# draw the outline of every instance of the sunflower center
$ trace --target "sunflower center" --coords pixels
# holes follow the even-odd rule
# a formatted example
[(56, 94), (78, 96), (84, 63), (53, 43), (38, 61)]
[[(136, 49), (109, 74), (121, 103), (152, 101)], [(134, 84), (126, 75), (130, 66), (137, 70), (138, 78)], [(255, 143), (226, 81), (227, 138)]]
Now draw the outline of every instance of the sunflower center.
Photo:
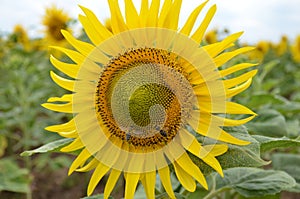
[(182, 60), (176, 55), (164, 50), (149, 48), (143, 48), (141, 49), (131, 50), (113, 59), (106, 67), (100, 77), (98, 84), (95, 98), (96, 109), (98, 116), (98, 121), (108, 137), (113, 136), (117, 137), (137, 147), (147, 147), (160, 148), (172, 140), (189, 116), (189, 111), (192, 107), (192, 89), (183, 72), (182, 65)]
[(164, 110), (169, 110), (167, 109), (173, 108), (174, 109), (178, 102), (174, 93), (166, 86), (155, 83), (148, 83), (150, 84), (143, 85), (136, 89), (132, 95), (129, 101), (129, 111), (131, 118), (137, 125), (142, 126), (146, 126), (150, 124), (151, 120), (159, 119), (163, 119), (162, 114), (165, 114)]
[(66, 29), (67, 26), (65, 22), (58, 18), (54, 18), (53, 20), (54, 22), (49, 24), (48, 29), (49, 33), (55, 40), (60, 41), (65, 39), (61, 32), (62, 29)]

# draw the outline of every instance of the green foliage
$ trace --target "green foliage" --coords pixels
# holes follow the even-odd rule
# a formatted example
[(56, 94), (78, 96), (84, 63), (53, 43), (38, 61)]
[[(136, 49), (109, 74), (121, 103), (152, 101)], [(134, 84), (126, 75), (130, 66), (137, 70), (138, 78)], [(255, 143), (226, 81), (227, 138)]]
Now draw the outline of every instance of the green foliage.
[(3, 191), (9, 191), (14, 192), (25, 193), (29, 192), (29, 184), (30, 180), (28, 176), (29, 171), (26, 169), (20, 168), (17, 163), (12, 159), (8, 158), (4, 158), (0, 160), (0, 192)]
[(278, 111), (270, 109), (265, 109), (257, 112), (259, 116), (252, 120), (254, 121), (247, 123), (246, 125), (248, 129), (248, 130), (254, 134), (267, 135), (273, 137), (281, 137), (285, 135), (287, 135), (287, 126), (286, 121), (283, 115), (278, 112)]
[(37, 153), (46, 153), (48, 152), (59, 151), (59, 149), (65, 146), (73, 141), (73, 139), (69, 138), (64, 138), (66, 139), (62, 139), (51, 142), (33, 150), (25, 151), (20, 154), (22, 156), (30, 156)]
[(299, 138), (295, 139), (291, 139), (286, 137), (278, 138), (274, 138), (258, 135), (254, 135), (251, 137), (254, 137), (260, 144), (260, 148), (261, 152), (264, 152), (269, 151), (275, 149), (277, 149), (281, 147), (293, 147), (300, 146), (300, 140)]
[[(49, 71), (53, 69), (49, 61), (48, 55), (47, 51), (40, 49), (41, 40), (30, 40), (30, 45), (40, 43), (30, 50), (24, 48), (22, 44), (15, 40), (13, 35), (8, 35), (7, 38), (0, 38), (0, 85), (1, 83), (0, 92), (0, 156), (2, 156), (0, 162), (1, 168), (0, 191), (19, 192), (26, 193), (28, 198), (30, 198), (31, 192), (30, 185), (33, 179), (32, 173), (41, 173), (35, 163), (39, 162), (37, 156), (33, 161), (28, 157), (24, 158), (20, 158), (20, 153), (42, 145), (58, 138), (56, 134), (44, 131), (43, 128), (50, 124), (61, 123), (66, 116), (62, 114), (57, 114), (47, 111), (39, 105), (48, 99), (47, 98), (55, 94), (60, 95), (63, 91), (51, 81), (49, 75)], [(0, 198), (2, 197), (0, 192)]]
[(281, 170), (286, 172), (296, 180), (297, 184), (289, 189), (287, 189), (291, 192), (295, 192), (300, 193), (300, 157), (298, 153), (298, 155), (294, 154), (277, 153), (272, 155), (272, 164), (274, 168), (274, 169)]
[(248, 197), (257, 197), (267, 195), (273, 195), (287, 189), (295, 186), (296, 184), (295, 180), (289, 175), (285, 172), (281, 171), (270, 170), (266, 170), (255, 168), (232, 168), (224, 171), (224, 178), (222, 178), (218, 175), (215, 176), (216, 188), (215, 186), (216, 191), (229, 187), (233, 189), (243, 196)]

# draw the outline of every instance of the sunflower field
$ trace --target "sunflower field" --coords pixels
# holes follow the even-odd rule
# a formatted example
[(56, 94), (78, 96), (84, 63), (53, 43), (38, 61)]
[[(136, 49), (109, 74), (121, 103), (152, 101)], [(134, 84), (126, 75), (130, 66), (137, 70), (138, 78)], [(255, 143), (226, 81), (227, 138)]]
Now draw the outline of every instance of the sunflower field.
[[(209, 7), (206, 13), (201, 10), (206, 6), (207, 0), (193, 10), (183, 25), (179, 24), (181, 6), (186, 1), (176, 0), (141, 0), (141, 8), (136, 8), (131, 0), (125, 0), (125, 11), (121, 10), (118, 1), (108, 0), (111, 15), (104, 21), (99, 20), (90, 8), (80, 6), (83, 13), (76, 19), (71, 18), (66, 12), (55, 6), (47, 8), (41, 21), (44, 29), (42, 37), (30, 37), (27, 30), (19, 23), (10, 33), (0, 33), (0, 199), (67, 199), (71, 198), (96, 199), (132, 199), (175, 199), (295, 199), (300, 198), (300, 34), (293, 39), (283, 35), (277, 43), (266, 41), (245, 44), (239, 40), (242, 32), (233, 33), (229, 30), (207, 29), (216, 11), (216, 6)], [(204, 16), (199, 26), (195, 22), (201, 12)], [(80, 24), (81, 30), (76, 32), (74, 26)]]

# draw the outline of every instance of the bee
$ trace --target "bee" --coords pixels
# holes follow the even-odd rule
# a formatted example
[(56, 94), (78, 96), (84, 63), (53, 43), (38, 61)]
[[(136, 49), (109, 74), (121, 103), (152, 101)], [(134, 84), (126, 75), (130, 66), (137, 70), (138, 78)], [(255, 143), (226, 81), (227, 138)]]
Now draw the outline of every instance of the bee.
[(131, 137), (130, 133), (126, 133), (126, 141), (129, 141)]
[(161, 129), (159, 132), (163, 137), (167, 137), (167, 132)]

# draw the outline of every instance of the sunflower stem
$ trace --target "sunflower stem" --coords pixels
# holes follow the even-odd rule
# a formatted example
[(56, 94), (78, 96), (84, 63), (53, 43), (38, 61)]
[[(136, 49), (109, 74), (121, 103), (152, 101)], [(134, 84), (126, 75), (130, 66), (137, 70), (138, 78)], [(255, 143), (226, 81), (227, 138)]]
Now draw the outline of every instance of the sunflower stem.
[[(22, 107), (23, 111), (20, 116), (20, 126), (22, 130), (24, 138), (23, 144), (24, 146), (24, 151), (26, 151), (30, 149), (30, 145), (29, 142), (31, 138), (30, 132), (28, 128), (29, 124), (25, 121), (27, 121), (28, 114), (30, 113), (30, 106), (28, 103), (27, 99), (26, 88), (24, 82), (20, 81), (18, 85), (19, 97), (19, 106)], [(29, 173), (28, 175), (30, 175), (31, 167), (32, 167), (30, 157), (25, 157), (25, 166)], [(28, 191), (26, 194), (26, 199), (32, 199), (32, 192), (30, 187)]]
[(231, 189), (230, 187), (224, 187), (222, 188), (217, 190), (213, 190), (202, 199), (211, 199), (215, 197), (219, 194), (223, 192), (227, 191)]

